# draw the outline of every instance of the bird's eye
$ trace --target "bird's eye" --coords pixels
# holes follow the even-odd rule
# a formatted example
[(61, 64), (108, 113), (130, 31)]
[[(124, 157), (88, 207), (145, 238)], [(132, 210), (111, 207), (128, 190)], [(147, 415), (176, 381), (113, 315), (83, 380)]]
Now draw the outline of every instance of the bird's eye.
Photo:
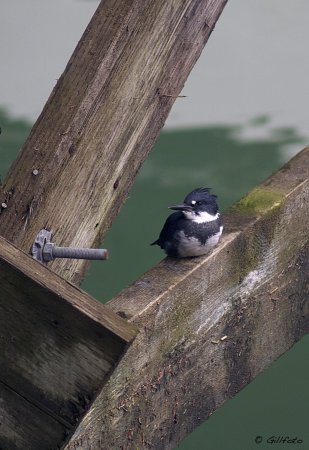
[(202, 201), (198, 201), (195, 203), (199, 206), (202, 205), (203, 202)]

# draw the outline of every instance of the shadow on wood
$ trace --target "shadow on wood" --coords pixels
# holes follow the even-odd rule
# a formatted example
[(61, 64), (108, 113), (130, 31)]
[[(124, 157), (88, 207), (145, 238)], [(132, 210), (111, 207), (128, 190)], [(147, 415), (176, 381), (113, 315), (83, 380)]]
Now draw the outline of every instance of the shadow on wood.
[(79, 289), (64, 280), (0, 237), (0, 369), (0, 446), (1, 450), (37, 450), (57, 448), (87, 409), (98, 389), (102, 387), (107, 375), (115, 365), (126, 346), (135, 336), (135, 328)]
[(77, 429), (65, 450), (133, 449), (173, 449), (177, 443), (225, 402), (245, 386), (308, 331), (309, 219), (308, 211), (309, 197), (309, 149), (307, 148), (239, 202), (224, 216), (225, 232), (219, 246), (208, 256), (186, 260), (165, 259), (110, 302), (108, 306), (140, 327), (140, 332), (122, 359)]

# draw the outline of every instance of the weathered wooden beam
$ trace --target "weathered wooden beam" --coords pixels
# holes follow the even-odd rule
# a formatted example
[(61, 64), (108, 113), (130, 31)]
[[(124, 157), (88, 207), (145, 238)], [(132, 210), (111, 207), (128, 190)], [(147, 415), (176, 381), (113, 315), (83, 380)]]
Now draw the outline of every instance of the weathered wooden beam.
[[(211, 0), (204, 2), (197, 0), (104, 0), (100, 4), (23, 148), (18, 156), (1, 188), (0, 201), (8, 206), (1, 210), (0, 234), (28, 253), (38, 231), (45, 227), (52, 229), (58, 245), (79, 246), (91, 246), (99, 244), (127, 196), (136, 174), (151, 148), (164, 122), (171, 107), (181, 90), (187, 77), (204, 47), (227, 0)], [(79, 283), (83, 277), (86, 261), (56, 260), (49, 266), (66, 279)]]
[(87, 409), (98, 388), (102, 386), (107, 375), (115, 365), (127, 345), (136, 334), (133, 326), (82, 291), (69, 283), (2, 238), (0, 238), (0, 429), (0, 448), (4, 450), (40, 450), (57, 448), (67, 434), (76, 426), (76, 422)]
[(184, 260), (167, 258), (109, 303), (113, 310), (140, 327), (139, 334), (122, 359), (65, 448), (66, 450), (133, 449), (173, 449), (179, 441), (246, 385), (305, 334), (309, 329), (309, 213), (309, 148), (307, 148), (238, 203), (224, 216), (225, 232), (219, 245), (209, 256)]
[(17, 393), (7, 385), (0, 382), (0, 420), (1, 424), (0, 429), (0, 446), (1, 450), (31, 450), (46, 449), (53, 450), (57, 448), (57, 443), (63, 442), (66, 438), (71, 426), (66, 426), (50, 415), (45, 413), (35, 405)]

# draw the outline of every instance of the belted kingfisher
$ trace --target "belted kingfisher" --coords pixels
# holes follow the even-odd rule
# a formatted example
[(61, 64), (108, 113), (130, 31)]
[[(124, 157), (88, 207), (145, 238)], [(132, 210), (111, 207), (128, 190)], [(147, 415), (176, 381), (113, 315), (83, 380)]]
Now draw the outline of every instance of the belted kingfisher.
[(197, 188), (187, 195), (182, 204), (168, 207), (177, 211), (169, 216), (166, 221), (158, 239), (150, 245), (158, 245), (166, 252), (168, 256), (179, 258), (194, 257), (208, 253), (218, 242), (222, 233), (223, 227), (218, 210), (216, 196), (210, 193), (210, 188)]

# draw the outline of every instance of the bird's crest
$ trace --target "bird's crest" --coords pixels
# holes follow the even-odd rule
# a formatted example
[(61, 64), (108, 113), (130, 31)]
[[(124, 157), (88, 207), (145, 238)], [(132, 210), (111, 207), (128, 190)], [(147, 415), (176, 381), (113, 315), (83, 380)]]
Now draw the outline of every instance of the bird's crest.
[(190, 202), (190, 200), (194, 197), (203, 197), (205, 196), (210, 197), (215, 200), (218, 197), (215, 195), (210, 193), (211, 189), (212, 188), (206, 188), (200, 187), (195, 189), (186, 196), (185, 201), (186, 202)]

